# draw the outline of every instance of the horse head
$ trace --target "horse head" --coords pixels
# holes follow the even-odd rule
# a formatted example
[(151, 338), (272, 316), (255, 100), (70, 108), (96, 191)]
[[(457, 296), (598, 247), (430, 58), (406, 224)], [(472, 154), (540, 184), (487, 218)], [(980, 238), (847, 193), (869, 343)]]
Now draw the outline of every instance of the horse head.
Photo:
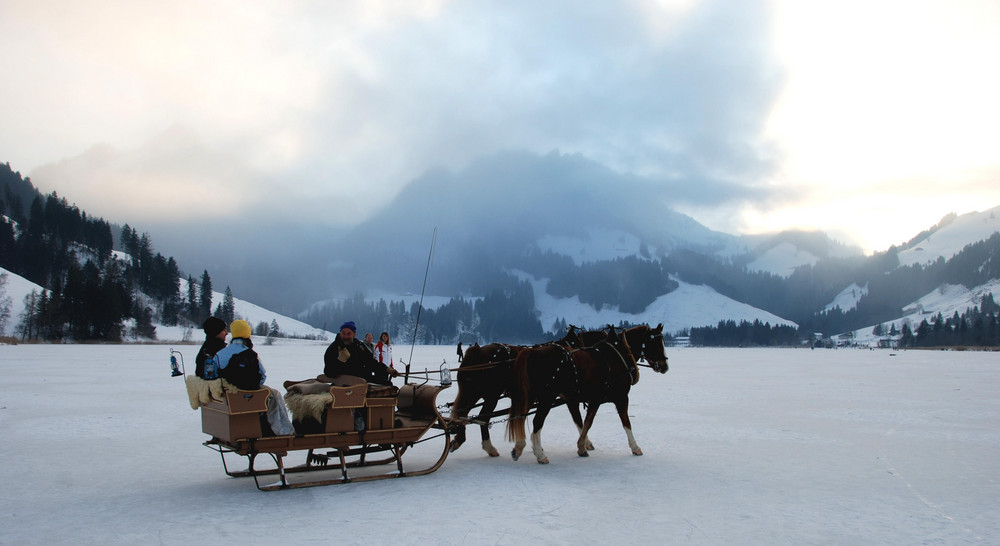
[(581, 339), (577, 331), (577, 327), (574, 325), (570, 325), (565, 336), (556, 342), (558, 344), (573, 348), (579, 348), (583, 346)]
[(655, 372), (664, 373), (668, 372), (668, 360), (666, 356), (662, 334), (663, 326), (661, 322), (655, 330), (646, 325), (631, 328), (625, 331), (625, 337), (629, 338), (629, 342), (637, 358), (647, 361)]

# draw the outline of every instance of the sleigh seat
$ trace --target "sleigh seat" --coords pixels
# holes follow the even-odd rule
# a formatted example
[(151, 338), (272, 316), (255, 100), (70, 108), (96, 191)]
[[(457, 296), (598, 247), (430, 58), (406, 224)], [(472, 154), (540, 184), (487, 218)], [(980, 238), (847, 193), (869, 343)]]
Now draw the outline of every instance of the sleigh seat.
[(343, 433), (392, 429), (395, 424), (395, 412), (398, 387), (369, 384), (359, 377), (343, 375), (331, 378), (322, 375), (315, 379), (300, 381), (289, 381), (284, 384), (286, 391), (285, 400), (292, 414), (292, 421), (297, 434)]

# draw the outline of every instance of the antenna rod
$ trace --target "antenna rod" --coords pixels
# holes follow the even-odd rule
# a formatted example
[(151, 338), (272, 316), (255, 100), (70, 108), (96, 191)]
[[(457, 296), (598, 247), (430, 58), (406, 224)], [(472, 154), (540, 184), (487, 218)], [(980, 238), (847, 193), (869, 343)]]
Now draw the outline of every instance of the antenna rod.
[(437, 228), (436, 226), (433, 231), (431, 244), (425, 271), (425, 275), (418, 308), (410, 354), (405, 367), (404, 384), (407, 383), (410, 370), (410, 366), (417, 336), (424, 295), (426, 288), (427, 280), (436, 242)]

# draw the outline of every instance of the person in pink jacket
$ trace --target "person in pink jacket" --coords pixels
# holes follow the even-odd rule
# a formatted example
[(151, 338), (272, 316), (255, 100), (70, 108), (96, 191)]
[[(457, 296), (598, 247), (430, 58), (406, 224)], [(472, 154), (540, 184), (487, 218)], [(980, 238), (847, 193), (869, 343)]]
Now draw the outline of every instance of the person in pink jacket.
[(386, 332), (382, 332), (378, 341), (374, 347), (374, 355), (376, 360), (386, 366), (394, 370), (395, 370), (392, 358), (392, 349), (390, 341), (390, 335)]

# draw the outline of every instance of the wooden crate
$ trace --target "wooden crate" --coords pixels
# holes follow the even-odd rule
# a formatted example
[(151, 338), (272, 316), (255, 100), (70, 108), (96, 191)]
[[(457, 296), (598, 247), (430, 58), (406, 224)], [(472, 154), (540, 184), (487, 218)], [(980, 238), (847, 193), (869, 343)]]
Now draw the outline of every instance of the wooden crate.
[(393, 428), (396, 400), (393, 396), (392, 398), (368, 398), (366, 401), (366, 406), (367, 413), (366, 417), (368, 430), (383, 430)]

